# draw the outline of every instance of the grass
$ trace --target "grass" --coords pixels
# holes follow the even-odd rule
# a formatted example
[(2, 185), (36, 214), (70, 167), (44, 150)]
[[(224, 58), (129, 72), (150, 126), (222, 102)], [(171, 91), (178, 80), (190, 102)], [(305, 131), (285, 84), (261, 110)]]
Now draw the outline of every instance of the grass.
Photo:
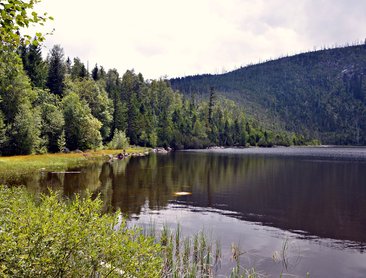
[[(64, 153), (48, 154), (32, 155), (18, 156), (0, 157), (0, 175), (9, 177), (14, 176), (18, 176), (22, 174), (27, 174), (36, 171), (58, 171), (65, 170), (70, 167), (74, 167), (84, 165), (89, 162), (102, 159), (107, 159), (107, 155), (114, 155), (123, 152), (123, 150), (97, 150), (95, 151), (89, 151), (81, 153)], [(130, 147), (126, 149), (126, 153), (140, 153), (150, 150), (142, 147)]]

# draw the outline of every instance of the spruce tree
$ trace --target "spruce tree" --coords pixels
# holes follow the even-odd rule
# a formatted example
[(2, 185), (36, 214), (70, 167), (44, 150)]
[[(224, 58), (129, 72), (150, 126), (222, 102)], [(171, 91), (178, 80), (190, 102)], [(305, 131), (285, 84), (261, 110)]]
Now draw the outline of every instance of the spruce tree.
[(209, 104), (208, 109), (208, 124), (210, 127), (212, 123), (212, 119), (213, 109), (215, 103), (214, 102), (216, 97), (215, 94), (214, 87), (211, 87), (210, 90)]
[(65, 65), (65, 70), (66, 74), (71, 74), (71, 69), (72, 63), (70, 58), (68, 57), (67, 57)]
[(92, 74), (91, 72), (93, 80), (97, 81), (97, 79), (98, 81), (100, 77), (99, 72), (98, 65), (96, 64), (92, 71)]
[(43, 60), (42, 58), (41, 47), (38, 45), (30, 44), (26, 49), (25, 55), (23, 56), (22, 57), (24, 68), (27, 73), (27, 74), (31, 81), (32, 86), (35, 87), (44, 88), (46, 83), (47, 75), (47, 68), (46, 64)]
[(61, 96), (63, 95), (64, 85), (65, 72), (64, 55), (63, 50), (59, 45), (55, 45), (52, 49), (51, 51), (51, 55), (49, 59), (49, 66), (47, 82), (46, 84), (52, 93)]

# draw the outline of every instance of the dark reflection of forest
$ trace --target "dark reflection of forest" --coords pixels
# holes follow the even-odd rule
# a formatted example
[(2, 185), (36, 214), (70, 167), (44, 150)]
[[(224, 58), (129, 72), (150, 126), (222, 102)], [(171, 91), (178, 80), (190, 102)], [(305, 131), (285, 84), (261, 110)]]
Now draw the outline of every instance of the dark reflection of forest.
[[(235, 212), (235, 217), (246, 220), (257, 222), (287, 230), (302, 231), (308, 235), (359, 242), (361, 247), (366, 241), (366, 162), (319, 161), (291, 158), (267, 158), (263, 156), (248, 156), (229, 154), (177, 152), (169, 155), (156, 155), (91, 165), (85, 168), (72, 170), (82, 172), (78, 174), (46, 173), (23, 178), (22, 182), (37, 191), (46, 192), (48, 187), (62, 191), (64, 195), (71, 197), (74, 193), (84, 194), (87, 189), (95, 195), (100, 194), (104, 201), (106, 210), (118, 209), (127, 214), (139, 214), (142, 208), (147, 206), (152, 209), (164, 209), (168, 203), (177, 201), (191, 206), (210, 207)], [(192, 196), (174, 197), (176, 191), (185, 191), (192, 192)]]

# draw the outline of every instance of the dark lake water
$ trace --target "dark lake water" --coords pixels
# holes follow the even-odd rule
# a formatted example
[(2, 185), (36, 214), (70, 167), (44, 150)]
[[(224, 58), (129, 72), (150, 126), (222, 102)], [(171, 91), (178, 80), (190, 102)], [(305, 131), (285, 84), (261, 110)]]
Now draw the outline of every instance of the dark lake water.
[[(214, 240), (221, 240), (223, 258), (229, 258), (231, 242), (237, 243), (245, 253), (241, 258), (241, 264), (245, 267), (254, 267), (258, 272), (278, 278), (281, 272), (304, 277), (308, 271), (311, 277), (366, 277), (366, 148), (317, 147), (313, 148), (302, 148), (276, 148), (224, 149), (176, 152), (166, 155), (153, 155), (108, 163), (100, 163), (83, 168), (75, 169), (80, 174), (42, 173), (21, 180), (31, 189), (37, 191), (47, 191), (47, 187), (60, 190), (67, 196), (72, 196), (75, 192), (82, 193), (87, 189), (96, 194), (100, 193), (104, 200), (106, 210), (118, 208), (129, 217), (129, 225), (149, 226), (152, 222), (159, 229), (165, 224), (175, 228), (178, 222), (184, 234), (193, 234), (203, 230)], [(272, 257), (275, 251), (280, 251), (285, 241), (288, 246), (286, 264), (282, 261), (274, 261)], [(221, 272), (227, 274), (234, 263), (227, 259), (223, 259)], [(180, 191), (191, 192), (189, 196), (176, 196), (175, 193)]]

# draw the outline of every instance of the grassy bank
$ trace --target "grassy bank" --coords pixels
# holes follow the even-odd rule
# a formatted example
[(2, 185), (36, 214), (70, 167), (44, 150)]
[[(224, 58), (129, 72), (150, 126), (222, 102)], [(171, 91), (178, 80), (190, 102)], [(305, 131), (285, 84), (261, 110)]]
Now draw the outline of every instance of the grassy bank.
[[(107, 155), (114, 155), (123, 152), (123, 150), (99, 150), (95, 151), (91, 151), (80, 153), (62, 153), (50, 154), (34, 155), (18, 156), (0, 157), (0, 174), (13, 175), (18, 175), (21, 173), (28, 173), (34, 171), (39, 171), (43, 170), (48, 171), (56, 171), (65, 170), (70, 167), (78, 166), (93, 161), (100, 159), (108, 159)], [(139, 147), (126, 148), (126, 153), (132, 154), (133, 153), (142, 153), (148, 150), (147, 148)]]

